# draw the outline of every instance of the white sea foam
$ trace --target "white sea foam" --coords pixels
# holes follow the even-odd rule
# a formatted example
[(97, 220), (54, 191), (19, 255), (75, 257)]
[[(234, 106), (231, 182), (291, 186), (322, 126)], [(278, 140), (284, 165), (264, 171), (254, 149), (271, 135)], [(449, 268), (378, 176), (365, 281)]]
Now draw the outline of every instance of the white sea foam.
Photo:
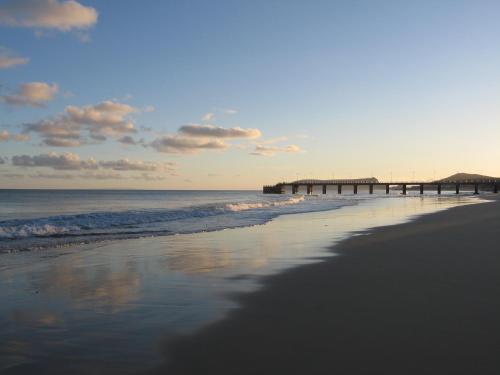
[(276, 207), (291, 205), (299, 203), (304, 201), (305, 197), (303, 196), (296, 196), (298, 197), (293, 197), (289, 199), (280, 201), (274, 201), (247, 203), (244, 202), (242, 203), (226, 204), (225, 208), (230, 211), (234, 211), (235, 212), (253, 209)]

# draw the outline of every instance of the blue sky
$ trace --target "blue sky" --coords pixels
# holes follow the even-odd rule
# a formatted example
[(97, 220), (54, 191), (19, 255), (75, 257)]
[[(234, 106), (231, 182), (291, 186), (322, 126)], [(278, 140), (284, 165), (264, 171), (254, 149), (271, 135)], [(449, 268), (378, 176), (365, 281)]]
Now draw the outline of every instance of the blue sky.
[[(80, 9), (66, 8), (66, 1), (41, 0), (30, 14), (20, 12), (11, 1), (0, 1), (0, 54), (27, 58), (30, 62), (0, 69), (2, 95), (0, 127), (5, 139), (0, 142), (0, 187), (258, 188), (261, 184), (304, 177), (363, 177), (368, 176), (430, 179), (461, 171), (500, 175), (499, 126), (500, 41), (499, 3), (495, 1), (343, 1), (79, 1)], [(45, 120), (59, 118), (69, 105), (83, 111), (106, 101), (130, 106), (120, 120), (132, 122), (135, 132), (106, 134), (106, 139), (88, 140), (89, 129), (102, 136), (95, 123), (77, 122), (82, 141), (69, 147), (47, 145), (47, 133), (26, 130), (29, 124), (39, 124)], [(19, 98), (20, 85), (33, 82), (57, 84), (57, 93), (42, 102), (14, 104), (7, 97)], [(157, 146), (164, 137), (178, 141), (185, 138), (197, 147), (181, 150)], [(210, 127), (203, 139), (178, 131), (182, 125), (194, 126), (203, 131)], [(138, 143), (128, 146), (117, 140), (128, 134)], [(235, 136), (232, 129), (259, 130), (260, 136), (250, 132)], [(91, 9), (98, 16), (95, 20), (79, 17)], [(20, 4), (33, 7), (34, 0), (16, 0)], [(14, 140), (15, 134), (26, 134), (30, 139)], [(213, 148), (202, 146), (212, 141), (218, 142)], [(82, 162), (94, 160), (91, 168)], [(65, 119), (60, 126), (76, 119)]]

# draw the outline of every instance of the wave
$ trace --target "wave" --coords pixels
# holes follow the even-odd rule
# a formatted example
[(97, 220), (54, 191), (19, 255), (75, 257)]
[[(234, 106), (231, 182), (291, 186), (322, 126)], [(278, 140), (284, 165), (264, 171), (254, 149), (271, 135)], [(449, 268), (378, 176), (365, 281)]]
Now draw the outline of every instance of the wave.
[(295, 204), (304, 201), (305, 197), (303, 196), (299, 196), (288, 199), (284, 201), (268, 202), (245, 203), (225, 204), (225, 208), (231, 211), (235, 212), (253, 209), (273, 207), (278, 207)]
[(70, 243), (99, 241), (100, 240), (199, 232), (262, 224), (280, 215), (285, 214), (326, 210), (338, 208), (350, 203), (346, 201), (317, 199), (310, 197), (299, 196), (289, 197), (283, 196), (250, 201), (223, 202), (200, 205), (176, 209), (149, 209), (94, 212), (53, 216), (29, 219), (17, 219), (0, 221), (0, 251), (9, 251), (23, 249), (65, 245)]

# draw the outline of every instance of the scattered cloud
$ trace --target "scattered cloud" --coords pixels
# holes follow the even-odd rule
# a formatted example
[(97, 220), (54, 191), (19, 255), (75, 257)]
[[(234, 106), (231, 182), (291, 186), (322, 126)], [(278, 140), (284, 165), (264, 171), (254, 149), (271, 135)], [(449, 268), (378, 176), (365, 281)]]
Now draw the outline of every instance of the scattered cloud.
[(220, 150), (225, 149), (229, 146), (222, 141), (217, 139), (183, 137), (178, 135), (169, 135), (155, 139), (150, 145), (158, 151), (165, 153), (195, 153), (202, 150)]
[(21, 106), (42, 107), (49, 101), (53, 100), (59, 89), (57, 84), (50, 84), (43, 82), (32, 82), (26, 83), (20, 85), (15, 93), (11, 95), (6, 95), (0, 96), (0, 100), (9, 105), (14, 106)]
[(58, 115), (53, 118), (45, 119), (32, 124), (25, 124), (24, 129), (25, 133), (35, 132), (42, 137), (44, 143), (51, 146), (70, 147), (75, 147), (93, 141), (102, 142), (109, 138), (119, 139), (128, 133), (136, 133), (137, 131), (130, 115), (139, 112), (138, 109), (129, 105), (113, 101), (105, 101), (98, 104), (80, 107), (74, 106), (68, 106), (63, 113)]
[(19, 142), (26, 141), (30, 140), (30, 136), (26, 134), (11, 134), (6, 130), (2, 130), (4, 131), (0, 131), (0, 141), (6, 141), (13, 140)]
[(48, 146), (57, 147), (77, 147), (81, 145), (81, 141), (74, 139), (54, 138), (48, 138), (44, 139), (44, 144)]
[(99, 162), (99, 166), (105, 169), (111, 169), (117, 171), (135, 171), (164, 172), (168, 172), (176, 170), (176, 164), (172, 162), (165, 162), (163, 163), (155, 162), (135, 161), (127, 159), (122, 159), (114, 161), (103, 161)]
[(118, 139), (117, 141), (123, 144), (128, 145), (135, 145), (144, 143), (141, 141), (143, 140), (136, 140), (132, 137), (128, 135), (127, 135)]
[(112, 171), (99, 171), (97, 172), (87, 172), (83, 174), (81, 174), (77, 176), (78, 178), (89, 179), (105, 180), (114, 179), (124, 179), (125, 177), (119, 173)]
[(85, 179), (108, 180), (115, 179), (119, 180), (130, 179), (146, 181), (164, 181), (173, 175), (168, 176), (164, 175), (155, 175), (147, 173), (143, 173), (138, 175), (129, 176), (125, 176), (119, 173), (112, 171), (89, 171), (82, 173), (46, 173), (38, 172), (35, 174), (31, 174), (27, 175), (14, 173), (5, 173), (0, 175), (0, 177), (15, 178), (23, 178), (27, 177), (45, 179)]
[(298, 146), (296, 145), (290, 145), (282, 147), (274, 146), (257, 145), (254, 151), (250, 153), (250, 155), (265, 156), (272, 156), (276, 154), (277, 153), (299, 153), (304, 151)]
[(188, 124), (180, 127), (177, 134), (163, 136), (158, 138), (149, 144), (153, 148), (160, 152), (169, 153), (179, 153), (184, 154), (195, 153), (204, 150), (220, 150), (227, 149), (230, 145), (224, 141), (228, 139), (254, 139), (260, 137), (262, 134), (260, 130), (251, 128), (245, 129), (239, 127), (227, 128), (206, 124)]
[(211, 112), (206, 113), (202, 118), (202, 121), (207, 122), (209, 122), (215, 120), (215, 114)]
[(18, 155), (12, 157), (12, 163), (14, 166), (25, 167), (49, 167), (58, 170), (71, 170), (94, 169), (98, 169), (98, 164), (95, 159), (81, 160), (78, 155), (71, 153), (58, 154), (54, 152), (50, 152), (50, 153), (32, 156), (26, 155)]
[(262, 134), (260, 130), (251, 128), (245, 129), (239, 127), (229, 128), (224, 128), (219, 126), (209, 125), (191, 124), (187, 124), (189, 125), (184, 125), (179, 128), (179, 132), (187, 136), (192, 137), (199, 137), (222, 138), (247, 138), (251, 139), (260, 137)]
[(3, 47), (0, 46), (0, 69), (6, 69), (15, 67), (15, 66), (27, 64), (29, 61), (29, 59), (24, 57), (19, 56), (14, 52), (11, 50), (7, 48)]
[(91, 171), (87, 172), (75, 174), (67, 173), (43, 173), (39, 172), (35, 174), (28, 175), (27, 177), (33, 178), (48, 179), (87, 179), (85, 180), (92, 179), (102, 180), (117, 179), (124, 179), (127, 178), (118, 173), (112, 171), (110, 172), (94, 172)]
[(234, 109), (228, 109), (224, 110), (224, 113), (228, 115), (233, 115), (238, 113), (238, 111)]
[(39, 29), (53, 29), (64, 32), (75, 30), (84, 30), (90, 28), (97, 22), (98, 17), (98, 13), (95, 8), (85, 6), (74, 0), (67, 0), (63, 1), (55, 0), (9, 0), (0, 5), (0, 24), (15, 27), (23, 27)]
[(30, 175), (28, 176), (31, 178), (53, 179), (71, 179), (75, 178), (75, 174), (65, 173), (60, 173), (56, 174), (52, 173), (44, 173), (38, 172), (38, 173)]
[(82, 106), (84, 107), (70, 106), (66, 107), (66, 113), (70, 119), (78, 124), (85, 125), (91, 125), (107, 133), (130, 131), (134, 129), (133, 123), (126, 119), (126, 116), (139, 110), (127, 104), (111, 101), (105, 101), (96, 105)]
[[(98, 161), (93, 158), (82, 160), (79, 155), (71, 153), (58, 154), (54, 152), (32, 156), (26, 155), (19, 155), (11, 157), (11, 162), (13, 166), (29, 168), (33, 168), (44, 167), (59, 171), (85, 171), (85, 173), (77, 175), (72, 174), (69, 176), (83, 178), (87, 177), (95, 179), (122, 178), (130, 178), (125, 176), (121, 176), (118, 172), (142, 172), (146, 173), (150, 180), (153, 178), (151, 172), (158, 173), (162, 173), (158, 177), (174, 174), (177, 169), (177, 164), (172, 162), (151, 162), (139, 160), (122, 159), (107, 161)], [(46, 174), (41, 172), (36, 175), (31, 175), (31, 177), (59, 178), (60, 174)], [(5, 163), (8, 159), (2, 159)]]
[(11, 136), (11, 139), (15, 140), (13, 141), (22, 142), (28, 141), (32, 138), (27, 134), (16, 134)]

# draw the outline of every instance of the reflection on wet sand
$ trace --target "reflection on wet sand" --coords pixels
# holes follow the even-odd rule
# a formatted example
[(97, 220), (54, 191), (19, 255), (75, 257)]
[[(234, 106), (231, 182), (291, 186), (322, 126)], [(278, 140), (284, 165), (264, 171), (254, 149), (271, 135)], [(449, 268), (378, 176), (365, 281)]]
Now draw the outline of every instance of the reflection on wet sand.
[(44, 327), (48, 328), (57, 326), (63, 324), (63, 319), (55, 313), (49, 311), (37, 310), (26, 310), (16, 309), (11, 312), (9, 317), (13, 321), (20, 326), (29, 326), (35, 328), (40, 328)]
[[(223, 273), (230, 269), (233, 272), (239, 269), (253, 270), (264, 267), (268, 264), (270, 258), (276, 255), (279, 250), (276, 246), (273, 246), (273, 240), (264, 234), (257, 240), (246, 246), (237, 240), (241, 239), (235, 231), (236, 238), (229, 241), (220, 240), (217, 235), (213, 233), (203, 234), (205, 238), (205, 244), (201, 248), (199, 243), (191, 243), (190, 248), (173, 251), (171, 255), (163, 259), (163, 263), (169, 270), (189, 274), (198, 274)], [(234, 252), (234, 248), (240, 248), (239, 254)], [(243, 254), (251, 252), (252, 256), (246, 257)]]
[(84, 264), (82, 260), (76, 263), (69, 257), (64, 257), (61, 261), (51, 264), (43, 275), (36, 274), (31, 276), (32, 287), (42, 295), (52, 298), (65, 298), (76, 308), (90, 308), (112, 312), (116, 312), (124, 309), (139, 298), (140, 279), (134, 263), (130, 262), (122, 265), (118, 264), (111, 265), (107, 264), (93, 266)]

